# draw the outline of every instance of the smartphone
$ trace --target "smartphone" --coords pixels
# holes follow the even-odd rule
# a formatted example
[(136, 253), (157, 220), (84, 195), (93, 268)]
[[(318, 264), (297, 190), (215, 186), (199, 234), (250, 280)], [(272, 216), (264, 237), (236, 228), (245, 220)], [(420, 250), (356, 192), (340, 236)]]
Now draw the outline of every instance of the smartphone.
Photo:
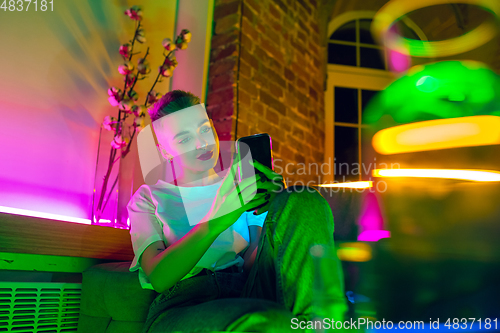
[[(255, 162), (255, 160), (274, 171), (272, 148), (272, 141), (270, 135), (265, 133), (255, 135), (239, 138), (236, 143), (236, 151), (240, 156), (242, 161), (251, 157)], [(263, 175), (261, 171), (247, 163), (242, 163), (241, 171), (239, 169), (239, 181), (253, 176), (259, 174)], [(251, 156), (247, 156), (249, 152)]]
[[(254, 167), (250, 163), (246, 163), (251, 159), (258, 162), (274, 171), (272, 148), (272, 141), (270, 135), (264, 133), (255, 135), (239, 138), (236, 143), (236, 151), (240, 156), (240, 160), (245, 162), (241, 163), (241, 169), (238, 167), (238, 177), (240, 182), (244, 179), (252, 177), (259, 174), (265, 177), (265, 176), (261, 171)], [(265, 206), (268, 203), (266, 202), (253, 209), (246, 211), (249, 212)], [(256, 193), (261, 193), (266, 192), (266, 189), (258, 189)], [(242, 202), (241, 197), (240, 200)]]

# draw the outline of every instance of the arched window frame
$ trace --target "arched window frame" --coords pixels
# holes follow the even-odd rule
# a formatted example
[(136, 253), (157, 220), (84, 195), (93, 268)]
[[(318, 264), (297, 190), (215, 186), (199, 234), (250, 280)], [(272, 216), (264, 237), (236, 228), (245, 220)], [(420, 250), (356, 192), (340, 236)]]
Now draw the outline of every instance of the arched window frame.
[[(333, 64), (327, 64), (327, 88), (325, 94), (325, 162), (332, 166), (332, 170), (335, 162), (335, 126), (354, 127), (358, 129), (358, 163), (363, 163), (362, 155), (361, 138), (362, 129), (366, 126), (362, 124), (361, 96), (358, 92), (358, 123), (354, 124), (335, 122), (335, 115), (334, 104), (335, 98), (334, 93), (335, 87), (341, 87), (368, 90), (382, 90), (398, 77), (390, 71), (352, 66)], [(345, 24), (351, 21), (361, 19), (373, 19), (376, 13), (375, 11), (351, 11), (339, 15), (329, 22), (328, 27), (328, 38), (335, 31)], [(414, 31), (421, 40), (427, 40), (426, 36), (420, 28), (409, 18), (402, 18), (403, 22)], [(335, 176), (332, 172), (331, 174), (323, 175), (323, 183), (333, 182)], [(365, 180), (361, 173), (358, 180)], [(357, 57), (359, 60), (359, 47), (357, 47)], [(359, 46), (359, 39), (357, 39), (357, 46)]]

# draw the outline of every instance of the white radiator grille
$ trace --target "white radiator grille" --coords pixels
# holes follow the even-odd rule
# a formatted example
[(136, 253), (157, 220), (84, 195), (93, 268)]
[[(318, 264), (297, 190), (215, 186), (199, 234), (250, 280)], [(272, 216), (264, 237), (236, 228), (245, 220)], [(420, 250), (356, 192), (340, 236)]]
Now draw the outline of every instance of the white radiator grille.
[(0, 332), (33, 333), (42, 332), (47, 333), (72, 332), (76, 332), (80, 308), (81, 288), (81, 284), (73, 283), (6, 282), (0, 282)]

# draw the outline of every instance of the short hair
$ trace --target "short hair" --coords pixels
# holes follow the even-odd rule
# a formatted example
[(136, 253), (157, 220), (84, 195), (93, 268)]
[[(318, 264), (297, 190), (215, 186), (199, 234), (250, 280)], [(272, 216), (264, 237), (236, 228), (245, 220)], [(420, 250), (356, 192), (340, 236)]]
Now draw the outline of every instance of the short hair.
[(155, 103), (148, 111), (152, 122), (172, 113), (195, 105), (200, 104), (200, 99), (196, 96), (190, 92), (185, 91), (181, 90), (173, 90), (162, 96), (160, 100)]

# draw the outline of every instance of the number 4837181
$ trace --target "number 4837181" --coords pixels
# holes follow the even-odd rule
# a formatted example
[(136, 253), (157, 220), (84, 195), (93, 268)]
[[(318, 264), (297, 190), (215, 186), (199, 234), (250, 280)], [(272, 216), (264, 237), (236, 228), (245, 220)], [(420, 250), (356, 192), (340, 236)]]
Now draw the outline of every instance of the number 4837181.
[(39, 11), (37, 10), (44, 11), (53, 11), (53, 0), (48, 1), (46, 0), (4, 0), (1, 5), (0, 8), (6, 11), (26, 11), (30, 10)]
[[(491, 329), (496, 330), (498, 329), (497, 322), (497, 318), (493, 319), (487, 318), (483, 319), (479, 318), (464, 318), (458, 319), (460, 318), (449, 318), (444, 325), (446, 327), (450, 330), (451, 329), (467, 329), (471, 330), (471, 329), (479, 327), (479, 331), (483, 329), (487, 330)], [(467, 325), (470, 323), (470, 326)]]

